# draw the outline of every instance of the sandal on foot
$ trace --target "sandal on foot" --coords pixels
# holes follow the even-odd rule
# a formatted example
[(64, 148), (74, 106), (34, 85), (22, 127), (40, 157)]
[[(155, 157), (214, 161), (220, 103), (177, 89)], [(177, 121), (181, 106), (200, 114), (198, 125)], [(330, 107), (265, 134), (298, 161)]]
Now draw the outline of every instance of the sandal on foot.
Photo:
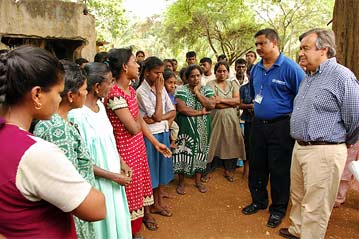
[(204, 175), (202, 176), (201, 176), (200, 180), (202, 183), (206, 183), (209, 182), (210, 178), (210, 176), (208, 175)]
[(232, 176), (228, 175), (224, 175), (224, 178), (228, 180), (226, 181), (233, 182), (234, 182), (234, 178)]
[(200, 184), (195, 184), (195, 186), (198, 190), (198, 191), (202, 193), (206, 193), (207, 191), (207, 189), (203, 184), (199, 183)]
[(149, 211), (153, 214), (156, 214), (167, 217), (171, 217), (172, 215), (172, 213), (170, 211), (163, 208), (164, 209), (156, 209), (154, 208)]
[(156, 231), (158, 229), (158, 225), (154, 219), (153, 218), (151, 219), (143, 219), (143, 222), (147, 229), (152, 231)]
[(186, 194), (184, 190), (184, 186), (182, 185), (178, 185), (176, 188), (176, 190), (177, 194), (181, 195), (185, 195)]

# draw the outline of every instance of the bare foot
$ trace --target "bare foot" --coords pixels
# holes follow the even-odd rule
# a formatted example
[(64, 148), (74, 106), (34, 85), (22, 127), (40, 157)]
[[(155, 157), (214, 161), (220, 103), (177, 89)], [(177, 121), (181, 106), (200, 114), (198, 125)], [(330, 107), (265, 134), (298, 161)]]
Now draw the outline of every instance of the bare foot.
[(162, 216), (169, 217), (173, 216), (172, 215), (172, 212), (162, 207), (151, 207), (150, 212), (153, 214), (158, 214)]

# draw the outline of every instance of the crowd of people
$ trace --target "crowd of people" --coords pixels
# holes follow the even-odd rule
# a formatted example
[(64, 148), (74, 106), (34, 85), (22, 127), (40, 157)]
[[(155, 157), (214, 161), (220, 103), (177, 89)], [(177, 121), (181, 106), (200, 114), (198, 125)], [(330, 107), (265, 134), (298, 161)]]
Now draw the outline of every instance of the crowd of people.
[[(294, 62), (279, 51), (279, 35), (272, 29), (262, 29), (254, 35), (256, 51), (248, 51), (244, 58), (237, 59), (232, 74), (225, 55), (220, 55), (212, 68), (212, 58), (202, 57), (197, 65), (197, 52), (189, 51), (186, 55), (186, 66), (177, 72), (177, 60), (167, 58), (163, 60), (155, 56), (146, 57), (142, 49), (134, 54), (130, 48), (118, 48), (96, 54), (93, 62), (80, 58), (75, 61), (59, 60), (45, 50), (27, 45), (0, 53), (0, 185), (0, 234), (8, 238), (143, 238), (140, 231), (143, 223), (149, 230), (157, 230), (159, 226), (152, 214), (170, 217), (174, 214), (162, 199), (170, 195), (162, 188), (177, 177), (176, 194), (186, 195), (185, 177), (194, 177), (195, 187), (200, 193), (206, 193), (211, 174), (217, 168), (223, 168), (223, 177), (230, 183), (234, 182), (233, 173), (237, 166), (244, 166), (243, 174), (247, 178), (252, 200), (241, 212), (245, 215), (254, 214), (269, 207), (268, 227), (276, 228), (281, 224), (291, 198), (290, 227), (280, 229), (279, 234), (285, 238), (324, 238), (332, 208), (341, 206), (351, 184), (352, 176), (348, 165), (359, 158), (359, 82), (350, 70), (337, 63), (333, 32), (323, 29), (313, 29), (300, 36), (299, 63)], [(270, 185), (270, 201), (268, 194), (268, 181)]]

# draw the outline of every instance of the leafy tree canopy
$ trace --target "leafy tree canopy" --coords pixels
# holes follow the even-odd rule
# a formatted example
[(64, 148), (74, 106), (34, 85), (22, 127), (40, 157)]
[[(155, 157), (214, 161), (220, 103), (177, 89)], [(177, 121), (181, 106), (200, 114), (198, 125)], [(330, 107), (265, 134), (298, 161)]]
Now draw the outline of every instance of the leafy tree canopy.
[(201, 54), (206, 55), (211, 50), (215, 56), (222, 54), (226, 54), (229, 62), (231, 64), (253, 46), (253, 33), (260, 27), (255, 23), (253, 12), (245, 5), (243, 0), (236, 0), (228, 1), (214, 0), (210, 1), (202, 0), (178, 0), (170, 6), (165, 14), (164, 24), (166, 37), (168, 37), (169, 46), (172, 48), (179, 47), (197, 51)]
[(172, 3), (162, 15), (157, 15), (149, 18), (144, 21), (132, 16), (126, 16), (126, 12), (122, 5), (122, 0), (78, 0), (76, 1), (86, 3), (89, 10), (96, 18), (97, 40), (110, 42), (112, 46), (118, 47), (131, 46), (137, 49), (141, 49), (151, 54), (161, 57), (176, 57), (180, 60), (184, 60), (184, 53), (189, 50), (195, 50), (200, 57), (204, 56), (215, 57), (221, 54), (226, 54), (230, 64), (240, 57), (249, 49), (254, 47), (254, 41), (253, 36), (259, 29), (267, 27), (273, 28), (278, 32), (281, 39), (280, 49), (290, 57), (295, 58), (298, 52), (299, 45), (298, 36), (302, 33), (314, 27), (327, 27), (327, 23), (332, 19), (334, 0), (233, 0), (229, 1), (217, 0), (178, 0)]
[(334, 2), (334, 0), (274, 0), (270, 1), (266, 0), (252, 0), (249, 4), (251, 8), (255, 10), (257, 20), (266, 26), (275, 29), (279, 34), (281, 41), (280, 49), (287, 55), (295, 59), (298, 50), (299, 43), (298, 39), (299, 35), (312, 28), (326, 28), (332, 17)]
[(128, 20), (124, 16), (125, 11), (122, 5), (122, 0), (87, 0), (87, 8), (89, 9), (90, 13), (94, 15), (96, 19), (96, 23), (97, 39), (101, 41), (105, 41), (112, 42), (118, 38), (120, 38), (123, 31), (127, 28)]

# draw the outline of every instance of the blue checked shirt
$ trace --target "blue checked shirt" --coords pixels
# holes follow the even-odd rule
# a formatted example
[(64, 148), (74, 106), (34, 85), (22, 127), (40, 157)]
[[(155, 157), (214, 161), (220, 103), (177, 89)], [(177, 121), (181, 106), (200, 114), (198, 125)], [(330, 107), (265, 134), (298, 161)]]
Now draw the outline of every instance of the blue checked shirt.
[(355, 144), (359, 137), (359, 83), (352, 72), (347, 68), (337, 63), (335, 56), (322, 63), (313, 75), (307, 75), (301, 83), (298, 93), (294, 101), (294, 109), (292, 113), (290, 126), (291, 130), (291, 135), (294, 139), (302, 141), (315, 141), (340, 142), (345, 142), (348, 144)]

